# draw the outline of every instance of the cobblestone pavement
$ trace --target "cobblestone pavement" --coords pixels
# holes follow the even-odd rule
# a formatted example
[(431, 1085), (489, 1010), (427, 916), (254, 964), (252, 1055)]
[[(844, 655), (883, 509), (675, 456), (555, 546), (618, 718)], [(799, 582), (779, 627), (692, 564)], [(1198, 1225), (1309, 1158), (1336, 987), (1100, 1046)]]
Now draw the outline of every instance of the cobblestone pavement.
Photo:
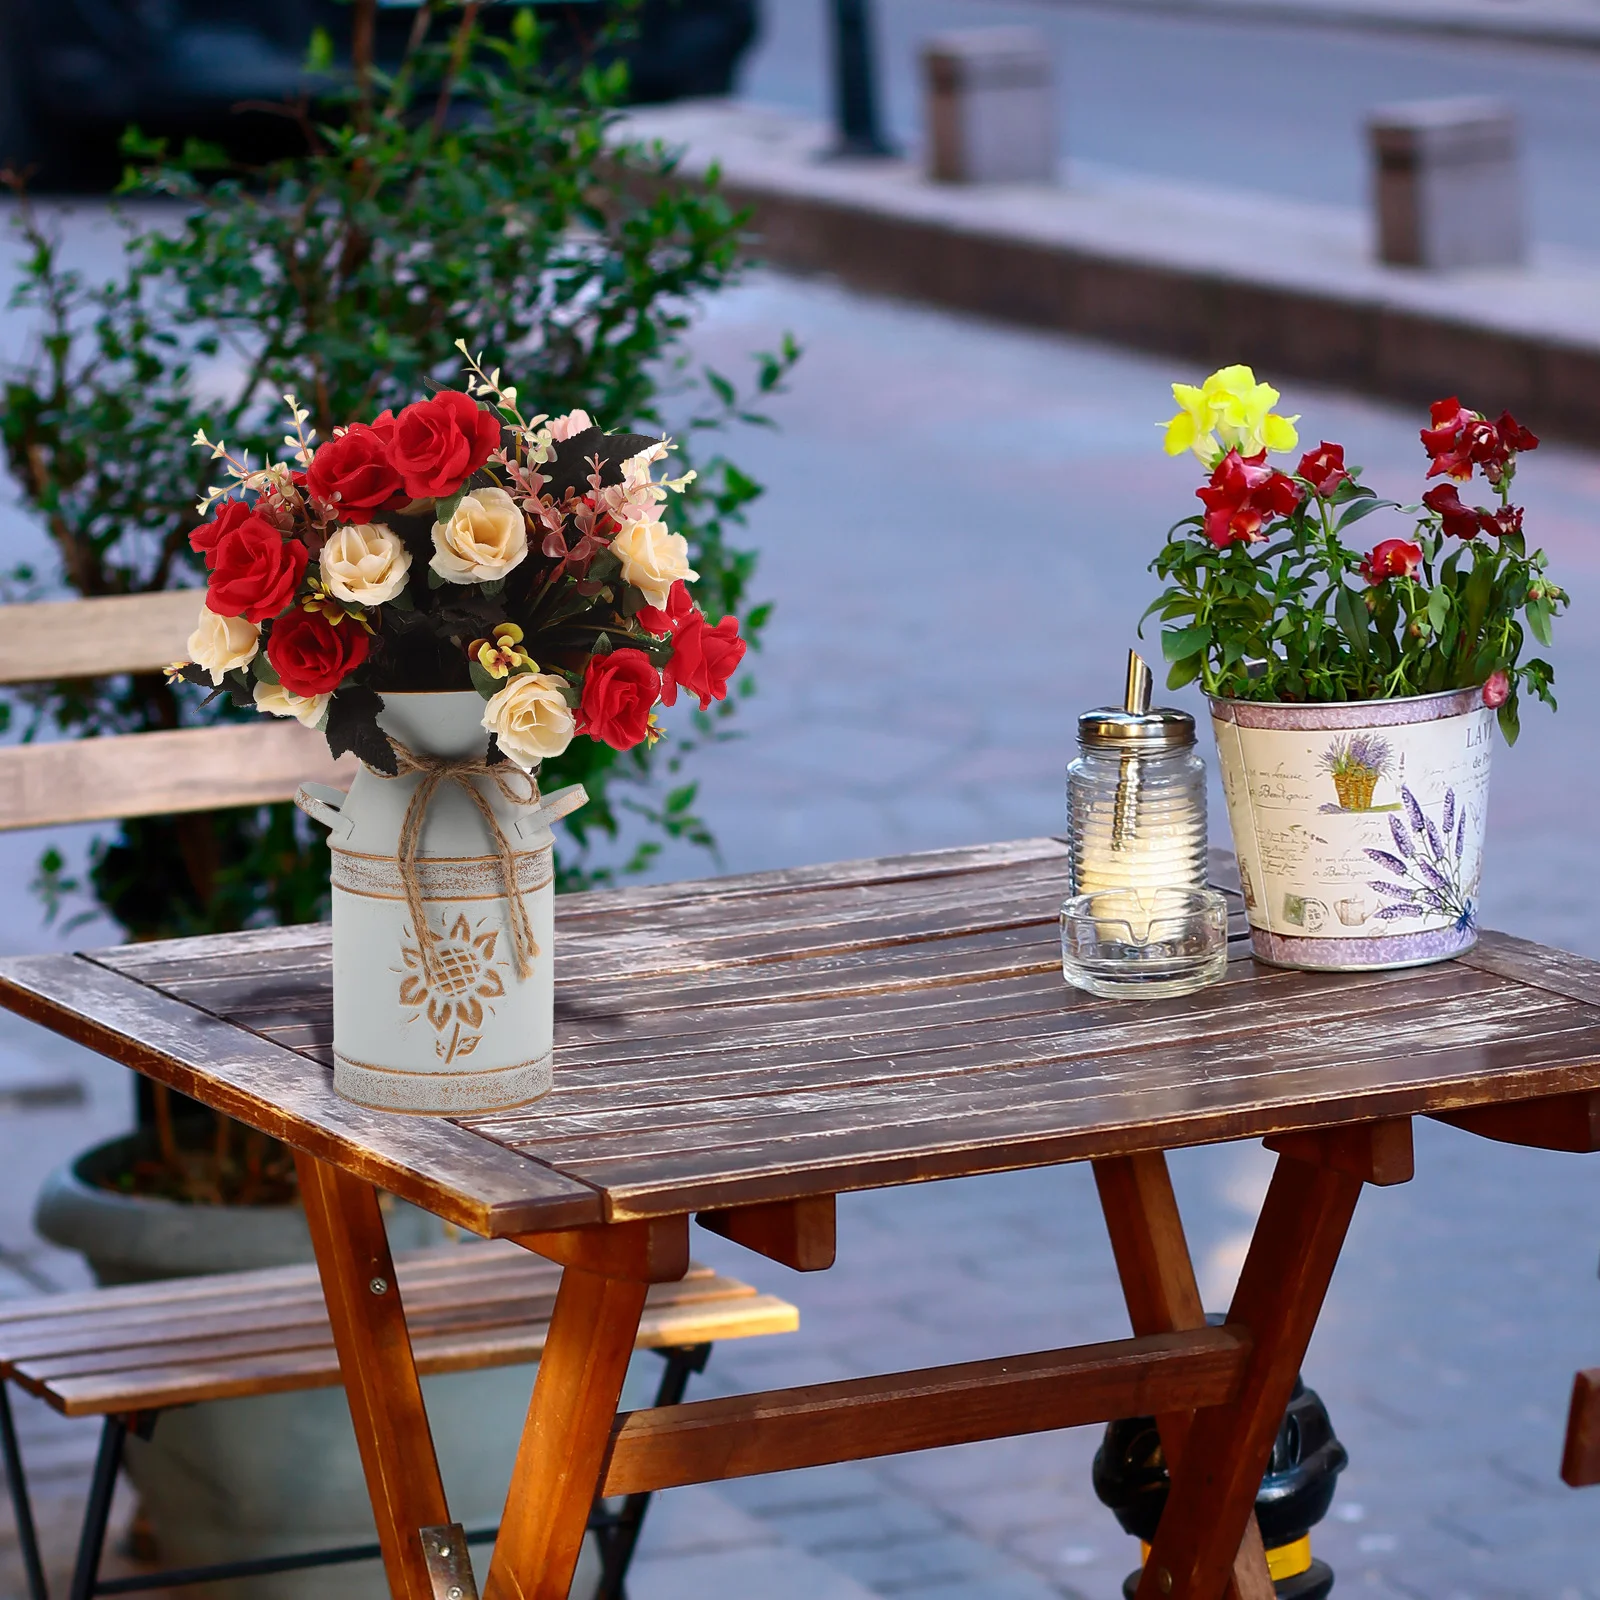
[[(1059, 830), (1060, 777), (1075, 711), (1112, 696), (1149, 584), (1144, 561), (1193, 490), (1192, 470), (1161, 458), (1155, 424), (1167, 408), (1166, 363), (850, 295), (827, 285), (761, 276), (714, 308), (697, 339), (700, 355), (726, 369), (787, 326), (808, 348), (792, 392), (775, 406), (783, 431), (740, 436), (734, 458), (770, 486), (751, 527), (764, 558), (758, 588), (779, 602), (738, 741), (704, 753), (705, 806), (730, 871)], [(1340, 1573), (1341, 1592), (1391, 1600), (1600, 1600), (1600, 1500), (1565, 1490), (1555, 1478), (1565, 1398), (1574, 1368), (1600, 1360), (1600, 1162), (1500, 1148), (1429, 1124), (1419, 1129), (1417, 1182), (1366, 1196), (1305, 1373), (1327, 1402), (1353, 1459), (1316, 1546)], [(866, 1596), (1112, 1598), (1138, 1554), (1090, 1495), (1091, 1430), (665, 1495), (647, 1529), (635, 1600), (862, 1600)], [(821, 1379), (1119, 1335), (1126, 1327), (1087, 1172), (1069, 1168), (844, 1198), (839, 1267), (802, 1279), (703, 1234), (700, 1255), (801, 1303), (800, 1334), (718, 1350), (700, 1394)], [(1600, 457), (1551, 447), (1529, 461), (1519, 488), (1579, 607), (1555, 654), (1567, 705), (1558, 719), (1530, 711), (1522, 744), (1497, 762), (1486, 901), (1491, 923), (1598, 954), (1591, 791), (1594, 776)], [(0, 1083), (82, 1083), (85, 1102), (0, 1116), (0, 1293), (75, 1282), (75, 1267), (30, 1236), (30, 1200), (47, 1165), (124, 1121), (123, 1074), (0, 1018)], [(1225, 1305), (1268, 1171), (1256, 1146), (1183, 1154), (1174, 1164), (1209, 1305)], [(1409, 413), (1299, 387), (1287, 397), (1310, 437), (1342, 438), (1385, 491), (1414, 495), (1423, 465)], [(53, 1466), (58, 1544), (93, 1436), (28, 1413), (28, 1448)], [(24, 887), (37, 841), (0, 841), (1, 943), (35, 949), (46, 938)], [(707, 869), (687, 852), (662, 863), (661, 876)]]

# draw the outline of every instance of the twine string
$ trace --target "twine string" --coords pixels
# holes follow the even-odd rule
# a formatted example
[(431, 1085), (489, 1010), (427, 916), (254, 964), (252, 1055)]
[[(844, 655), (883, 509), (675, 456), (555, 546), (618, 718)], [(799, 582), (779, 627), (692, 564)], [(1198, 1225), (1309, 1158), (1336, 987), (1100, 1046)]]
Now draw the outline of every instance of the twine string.
[[(533, 804), (540, 796), (535, 778), (506, 762), (490, 766), (483, 758), (450, 758), (417, 753), (391, 738), (399, 771), (394, 775), (378, 772), (383, 778), (420, 774), (420, 780), (409, 799), (400, 834), (398, 861), (402, 885), (416, 935), (424, 979), (431, 984), (441, 977), (437, 953), (438, 936), (427, 919), (418, 872), (418, 858), (422, 829), (430, 805), (443, 783), (455, 782), (479, 810), (498, 857), (505, 890), (516, 970), (520, 979), (529, 979), (539, 952), (525, 900), (518, 884), (514, 850), (491, 804), (474, 780), (487, 777), (493, 781), (504, 798), (517, 805)], [(510, 772), (525, 780), (529, 793), (521, 794), (511, 785)]]

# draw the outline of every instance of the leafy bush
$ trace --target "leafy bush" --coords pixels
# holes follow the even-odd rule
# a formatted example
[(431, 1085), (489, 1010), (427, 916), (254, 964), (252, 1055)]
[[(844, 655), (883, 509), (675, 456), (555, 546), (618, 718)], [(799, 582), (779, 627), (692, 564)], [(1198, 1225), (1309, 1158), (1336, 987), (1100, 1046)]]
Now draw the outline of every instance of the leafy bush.
[[(534, 10), (518, 7), (502, 37), (478, 29), (474, 4), (447, 16), (439, 0), (421, 6), (403, 65), (390, 77), (369, 61), (375, 0), (357, 0), (349, 70), (335, 70), (333, 45), (319, 36), (310, 60), (327, 93), (284, 108), (303, 136), (304, 152), (251, 171), (230, 167), (223, 152), (192, 142), (179, 153), (130, 132), (125, 193), (170, 203), (124, 219), (120, 274), (97, 284), (65, 266), (47, 227), (24, 203), (18, 225), (28, 256), (13, 303), (36, 313), (38, 346), (4, 381), (0, 433), (23, 497), (49, 530), (66, 584), (84, 597), (138, 593), (197, 583), (203, 571), (188, 541), (213, 464), (189, 443), (199, 429), (263, 460), (282, 453), (283, 394), (299, 395), (319, 433), (459, 380), (458, 339), (513, 366), (540, 411), (586, 410), (609, 427), (661, 431), (667, 409), (690, 416), (679, 451), (699, 472), (680, 506), (704, 609), (712, 619), (731, 611), (756, 639), (767, 608), (749, 604), (754, 555), (727, 542), (760, 487), (717, 451), (697, 460), (697, 440), (736, 421), (763, 422), (722, 374), (690, 372), (681, 346), (695, 303), (738, 275), (742, 222), (710, 184), (682, 180), (669, 153), (627, 141), (616, 128), (625, 69), (551, 59)], [(93, 858), (89, 886), (97, 900), (135, 935), (188, 933), (315, 917), (325, 905), (326, 848), (289, 806), (129, 821)], [(711, 845), (678, 767), (694, 741), (622, 752), (581, 740), (545, 773), (548, 785), (583, 781), (592, 804), (568, 820), (557, 867), (562, 888), (590, 884), (645, 865), (668, 836)], [(28, 734), (49, 726), (84, 734), (168, 728), (235, 714), (158, 675), (49, 685), (25, 695)], [(757, 359), (751, 385), (758, 396), (776, 391), (798, 352), (790, 340)], [(47, 856), (40, 886), (54, 900), (76, 887)], [(630, 812), (641, 819), (632, 853), (610, 849)], [(697, 739), (724, 736), (716, 717), (700, 718)], [(37, 576), (19, 570), (13, 583), (39, 594)]]

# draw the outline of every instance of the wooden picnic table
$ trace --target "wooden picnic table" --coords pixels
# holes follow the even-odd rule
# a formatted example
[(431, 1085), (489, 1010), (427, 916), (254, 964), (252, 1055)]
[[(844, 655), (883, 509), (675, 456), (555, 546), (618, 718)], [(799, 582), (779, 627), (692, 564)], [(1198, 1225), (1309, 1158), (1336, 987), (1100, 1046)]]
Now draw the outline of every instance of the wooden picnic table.
[[(1251, 1507), (1362, 1186), (1411, 1177), (1411, 1117), (1430, 1114), (1492, 1138), (1556, 1149), (1600, 1148), (1600, 964), (1490, 933), (1469, 956), (1421, 970), (1332, 976), (1271, 970), (1251, 960), (1240, 919), (1226, 979), (1184, 1000), (1102, 1002), (1063, 985), (1056, 916), (1068, 874), (1063, 846), (1044, 840), (569, 897), (559, 901), (556, 1088), (524, 1110), (440, 1121), (361, 1110), (332, 1094), (329, 929), (295, 927), (0, 962), (0, 1002), (293, 1145), (392, 1590), (402, 1600), (433, 1595), (418, 1529), (449, 1522), (377, 1202), (383, 1188), (482, 1235), (508, 1237), (565, 1267), (486, 1589), (486, 1600), (564, 1600), (593, 1498), (1156, 1413), (1174, 1482), (1139, 1592), (1140, 1600), (1263, 1600), (1272, 1594)], [(615, 1415), (647, 1287), (687, 1270), (689, 1218), (802, 1271), (832, 1263), (837, 1193), (1077, 1160), (1092, 1161), (1134, 1330), (1131, 1339)], [(1191, 1144), (1260, 1136), (1280, 1156), (1225, 1326), (1207, 1327), (1162, 1152)]]

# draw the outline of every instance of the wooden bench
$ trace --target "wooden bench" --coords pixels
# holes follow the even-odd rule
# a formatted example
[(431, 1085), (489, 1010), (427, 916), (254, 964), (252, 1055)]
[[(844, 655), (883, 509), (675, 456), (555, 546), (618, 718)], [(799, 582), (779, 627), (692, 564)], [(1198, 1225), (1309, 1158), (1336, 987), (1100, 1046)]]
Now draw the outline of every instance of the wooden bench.
[[(290, 719), (260, 717), (250, 722), (0, 747), (0, 831), (289, 801), (302, 781), (347, 783), (356, 770), (352, 759), (334, 762), (322, 736)], [(159, 672), (165, 665), (187, 658), (187, 642), (202, 604), (201, 590), (187, 590), (152, 595), (0, 606), (0, 686), (51, 679)]]
[[(130, 1429), (148, 1437), (160, 1413), (177, 1405), (339, 1386), (340, 1371), (317, 1269), (309, 1265), (156, 1282), (49, 1296), (0, 1308), (0, 1430), (18, 1533), (34, 1600), (47, 1600), (23, 1465), (5, 1387), (12, 1383), (70, 1417), (100, 1416), (105, 1421), (84, 1518), (71, 1594), (74, 1599), (378, 1558), (377, 1543), (100, 1581), (99, 1566), (123, 1444)], [(397, 1284), (412, 1330), (421, 1376), (532, 1362), (542, 1354), (562, 1269), (511, 1244), (472, 1242), (397, 1256)], [(793, 1331), (799, 1315), (790, 1303), (696, 1264), (681, 1281), (651, 1287), (635, 1347), (659, 1351), (666, 1362), (656, 1404), (677, 1404), (716, 1341)], [(619, 1596), (650, 1497), (639, 1493), (614, 1506), (598, 1505), (591, 1523), (599, 1536), (603, 1565), (601, 1596)], [(474, 1543), (493, 1539), (496, 1529), (478, 1529), (467, 1536)]]
[[(339, 1369), (316, 1266), (176, 1280), (53, 1296), (0, 1311), (0, 1438), (32, 1600), (48, 1598), (6, 1385), (13, 1382), (67, 1415), (105, 1418), (72, 1582), (71, 1599), (376, 1557), (377, 1544), (102, 1582), (97, 1573), (126, 1432), (148, 1429), (165, 1408), (211, 1400), (339, 1385)], [(348, 783), (354, 760), (333, 761), (322, 736), (292, 720), (264, 717), (243, 723), (0, 747), (0, 831), (288, 801), (302, 782)], [(474, 1244), (404, 1256), (396, 1274), (419, 1337), (418, 1368), (426, 1374), (533, 1361), (541, 1354), (561, 1269), (513, 1245)], [(185, 656), (202, 598), (198, 589), (154, 595), (0, 606), (0, 685), (154, 672)], [(667, 1360), (658, 1403), (676, 1403), (714, 1341), (787, 1331), (798, 1325), (795, 1307), (698, 1266), (681, 1282), (653, 1288), (637, 1344), (662, 1351)], [(640, 1494), (594, 1514), (605, 1563), (601, 1595), (618, 1596), (649, 1497)]]

